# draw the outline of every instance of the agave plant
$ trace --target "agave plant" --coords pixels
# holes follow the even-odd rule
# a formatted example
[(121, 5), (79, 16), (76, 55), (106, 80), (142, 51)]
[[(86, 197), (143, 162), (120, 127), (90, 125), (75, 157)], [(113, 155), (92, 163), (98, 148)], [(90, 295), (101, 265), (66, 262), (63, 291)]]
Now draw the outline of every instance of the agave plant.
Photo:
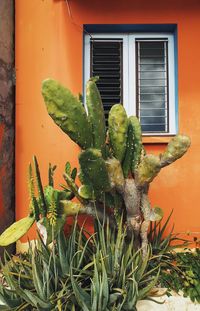
[[(4, 310), (82, 310), (87, 311), (134, 310), (138, 300), (147, 298), (151, 290), (157, 282), (159, 275), (159, 266), (151, 270), (149, 269), (150, 263), (153, 259), (150, 247), (144, 260), (142, 260), (141, 250), (135, 251), (133, 245), (133, 239), (128, 245), (126, 242), (126, 228), (123, 228), (122, 221), (120, 221), (118, 232), (114, 231), (107, 222), (106, 228), (97, 219), (96, 228), (96, 232), (88, 237), (83, 227), (79, 228), (76, 221), (69, 237), (66, 238), (62, 230), (54, 242), (51, 246), (46, 246), (40, 236), (38, 242), (34, 249), (30, 246), (27, 254), (23, 254), (18, 257), (5, 256), (5, 263), (2, 267), (3, 276), (6, 282), (7, 286), (0, 286), (0, 299), (5, 303)], [(156, 277), (152, 274), (156, 270)]]
[(169, 233), (167, 233), (168, 229), (169, 222), (171, 218), (173, 211), (174, 210), (172, 210), (164, 223), (163, 222), (162, 220), (156, 222), (152, 222), (149, 229), (148, 236), (149, 243), (151, 244), (153, 254), (156, 255), (165, 255), (176, 248), (180, 247), (182, 248), (187, 246), (192, 242), (190, 241), (179, 237), (178, 233), (174, 233), (174, 225), (170, 228)]

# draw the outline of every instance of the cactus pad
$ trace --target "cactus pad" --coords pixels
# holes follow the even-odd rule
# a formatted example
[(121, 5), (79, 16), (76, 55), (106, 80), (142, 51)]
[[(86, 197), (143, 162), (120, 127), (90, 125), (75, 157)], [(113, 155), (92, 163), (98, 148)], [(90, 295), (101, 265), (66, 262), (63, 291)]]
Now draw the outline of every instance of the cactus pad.
[(125, 109), (124, 108), (121, 104), (115, 104), (111, 109), (109, 113), (108, 123), (109, 125), (109, 136), (110, 144), (112, 148), (114, 157), (116, 157), (121, 163), (123, 160), (125, 155), (126, 147), (127, 136), (128, 126), (128, 120)]
[(137, 174), (137, 184), (140, 186), (144, 186), (152, 181), (156, 176), (159, 172), (161, 168), (160, 163), (160, 159), (158, 156), (150, 154), (149, 154), (145, 156), (139, 165), (137, 169), (136, 176)]
[(128, 135), (126, 149), (125, 157), (122, 165), (123, 169), (124, 177), (127, 178), (130, 170), (131, 168), (132, 161), (134, 149), (134, 131), (131, 120), (131, 116), (128, 120), (129, 123), (128, 128)]
[(151, 209), (150, 214), (150, 219), (148, 220), (153, 221), (159, 221), (163, 218), (164, 214), (163, 210), (159, 207), (155, 207)]
[(83, 149), (85, 149), (91, 146), (91, 130), (89, 122), (84, 108), (81, 102), (67, 89), (57, 82), (51, 79), (43, 81), (42, 88), (42, 94), (49, 114), (56, 124), (75, 142)]
[(79, 195), (84, 199), (94, 199), (94, 192), (93, 188), (89, 185), (82, 185), (78, 190)]
[(0, 237), (0, 246), (6, 246), (11, 244), (15, 242), (20, 239), (23, 235), (25, 235), (33, 224), (36, 218), (28, 216), (14, 223), (3, 232)]
[(62, 204), (64, 214), (67, 216), (69, 215), (70, 216), (75, 215), (79, 213), (83, 213), (85, 212), (85, 208), (83, 204), (70, 201), (66, 200), (62, 200), (61, 202), (61, 206)]
[(134, 149), (132, 155), (132, 159), (131, 168), (133, 174), (135, 170), (138, 166), (140, 162), (141, 154), (143, 146), (142, 145), (142, 137), (141, 126), (139, 121), (137, 117), (136, 116), (132, 116), (129, 118), (130, 122), (130, 126), (132, 127), (134, 138)]
[(94, 190), (102, 192), (108, 191), (112, 188), (111, 187), (109, 180), (108, 174), (105, 162), (100, 151), (101, 150), (90, 148), (83, 152), (79, 155), (79, 162), (81, 167), (82, 175), (83, 177), (84, 175), (84, 180), (89, 180), (89, 185), (92, 184), (94, 189)]
[(92, 128), (93, 146), (94, 148), (99, 149), (102, 151), (102, 155), (105, 156), (105, 148), (106, 132), (105, 119), (103, 106), (100, 94), (97, 87), (95, 82), (94, 79), (90, 79), (87, 83), (86, 92), (86, 103), (88, 111), (88, 117)]
[(188, 149), (191, 143), (190, 139), (188, 136), (182, 135), (178, 135), (173, 138), (172, 138), (167, 147), (165, 152), (161, 155), (161, 166), (163, 167), (168, 165), (175, 161), (184, 155)]

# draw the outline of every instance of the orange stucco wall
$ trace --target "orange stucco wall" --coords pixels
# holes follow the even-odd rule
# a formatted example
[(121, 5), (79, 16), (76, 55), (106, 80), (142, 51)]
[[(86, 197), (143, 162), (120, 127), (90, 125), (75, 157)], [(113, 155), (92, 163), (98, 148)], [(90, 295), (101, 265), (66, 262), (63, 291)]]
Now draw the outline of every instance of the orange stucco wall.
[[(83, 33), (81, 28), (82, 24), (125, 24), (172, 23), (178, 25), (178, 72), (179, 128), (181, 133), (186, 133), (191, 137), (192, 145), (189, 151), (183, 158), (161, 172), (151, 186), (150, 195), (152, 204), (162, 206), (167, 216), (173, 207), (174, 211), (173, 218), (176, 232), (185, 231), (200, 231), (199, 187), (200, 183), (200, 167), (199, 163), (200, 141), (199, 135), (200, 127), (199, 117), (200, 113), (200, 45), (199, 41), (200, 33), (200, 2), (196, 0), (170, 0), (166, 1), (154, 0), (142, 0), (138, 1), (132, 0), (119, 1), (109, 0), (69, 0), (74, 21), (81, 26), (75, 25), (69, 18), (67, 6), (64, 0), (16, 0), (16, 68), (17, 78), (16, 101), (16, 217), (21, 219), (27, 212), (28, 205), (27, 178), (27, 168), (33, 154), (37, 155), (40, 164), (43, 180), (47, 182), (47, 170), (49, 162), (58, 165), (56, 176), (57, 185), (61, 181), (65, 161), (69, 160), (73, 165), (77, 165), (77, 158), (78, 148), (53, 122), (48, 115), (40, 93), (41, 81), (48, 77), (57, 79), (70, 88), (74, 93), (82, 92), (83, 62)], [(149, 152), (161, 153), (166, 144), (150, 144), (146, 146)]]

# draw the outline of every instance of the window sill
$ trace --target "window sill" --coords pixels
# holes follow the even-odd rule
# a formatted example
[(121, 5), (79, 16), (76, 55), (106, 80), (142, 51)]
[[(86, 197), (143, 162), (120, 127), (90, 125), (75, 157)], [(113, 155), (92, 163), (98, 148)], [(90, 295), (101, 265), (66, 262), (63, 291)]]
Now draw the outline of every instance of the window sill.
[(176, 135), (172, 135), (170, 136), (143, 136), (142, 138), (142, 142), (145, 144), (166, 144), (170, 142), (168, 141), (172, 140), (170, 139)]

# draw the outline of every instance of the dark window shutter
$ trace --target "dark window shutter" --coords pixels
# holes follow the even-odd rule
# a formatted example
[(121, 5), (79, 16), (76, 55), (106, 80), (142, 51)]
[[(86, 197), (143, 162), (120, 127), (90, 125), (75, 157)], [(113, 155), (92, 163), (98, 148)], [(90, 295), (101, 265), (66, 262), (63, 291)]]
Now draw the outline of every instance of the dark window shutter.
[(109, 111), (114, 104), (119, 103), (123, 104), (122, 100), (123, 98), (123, 54), (122, 56), (123, 48), (123, 43), (122, 39), (98, 39), (92, 40), (91, 38), (91, 54), (90, 75), (91, 77), (95, 76), (99, 76), (99, 80), (97, 83), (97, 85), (101, 95), (105, 113), (106, 121), (107, 124), (108, 115)]
[(137, 114), (140, 119), (143, 133), (162, 133), (168, 132), (169, 128), (168, 116), (169, 114), (169, 107), (168, 103), (169, 99), (168, 93), (169, 89), (168, 78), (168, 44), (167, 40), (156, 40), (150, 39), (146, 40), (142, 39), (138, 39), (136, 42), (136, 90)]

